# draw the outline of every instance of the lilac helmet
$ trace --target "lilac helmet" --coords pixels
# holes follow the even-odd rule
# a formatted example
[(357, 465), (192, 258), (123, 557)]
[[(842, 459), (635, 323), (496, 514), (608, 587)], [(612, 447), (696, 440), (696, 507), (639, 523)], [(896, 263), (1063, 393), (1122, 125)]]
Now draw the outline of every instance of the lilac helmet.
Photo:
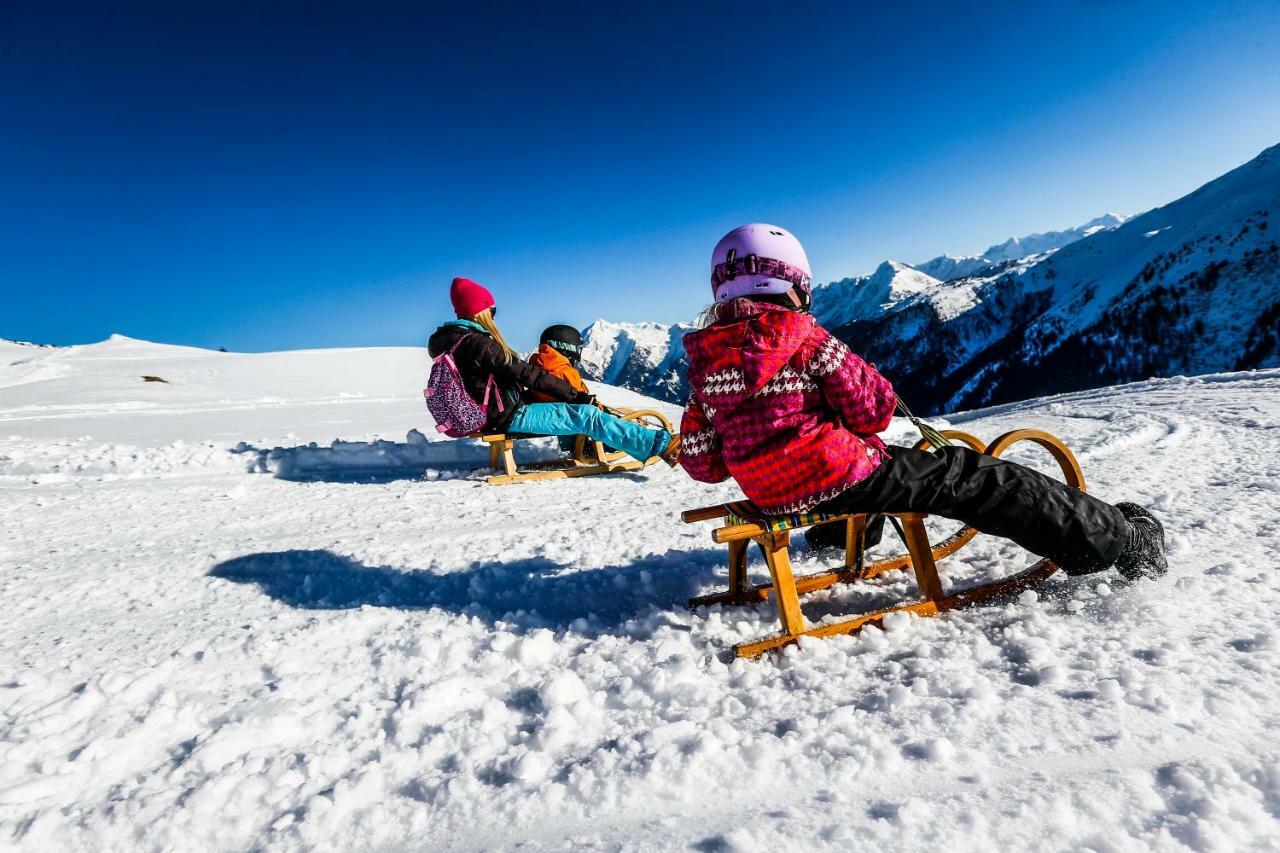
[(768, 224), (754, 223), (735, 228), (721, 239), (713, 251), (711, 281), (715, 303), (722, 303), (739, 297), (765, 294), (780, 295), (795, 289), (803, 304), (807, 306), (811, 290), (811, 271), (804, 249), (796, 238), (787, 230)]

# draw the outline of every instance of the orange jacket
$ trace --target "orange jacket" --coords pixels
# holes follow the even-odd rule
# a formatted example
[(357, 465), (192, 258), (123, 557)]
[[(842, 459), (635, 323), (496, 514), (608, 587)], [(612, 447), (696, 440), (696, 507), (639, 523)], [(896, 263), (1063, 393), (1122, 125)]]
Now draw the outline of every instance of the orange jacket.
[[(547, 344), (541, 344), (536, 352), (530, 356), (529, 362), (546, 372), (567, 382), (576, 390), (582, 392), (587, 392), (588, 388), (583, 381), (579, 372), (565, 356)], [(539, 392), (530, 392), (531, 397), (536, 400), (546, 402), (551, 402), (555, 399)]]

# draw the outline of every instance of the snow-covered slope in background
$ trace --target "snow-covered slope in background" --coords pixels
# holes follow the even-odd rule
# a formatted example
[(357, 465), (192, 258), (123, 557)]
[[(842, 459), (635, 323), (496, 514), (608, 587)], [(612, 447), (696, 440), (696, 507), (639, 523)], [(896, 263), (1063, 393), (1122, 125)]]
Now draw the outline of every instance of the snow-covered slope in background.
[(1151, 377), (1245, 369), (1280, 364), (1280, 234), (1272, 224), (1280, 207), (1280, 145), (1183, 198), (1056, 250), (960, 279), (890, 307), (883, 315), (834, 330), (893, 377), (900, 390), (919, 410), (934, 411), (970, 407)]
[[(1112, 575), (1054, 579), (1038, 593), (988, 607), (812, 643), (754, 662), (724, 662), (728, 645), (776, 630), (772, 605), (687, 611), (686, 597), (726, 585), (725, 555), (703, 525), (681, 525), (678, 511), (736, 497), (733, 485), (705, 486), (661, 465), (630, 474), (506, 487), (488, 487), (466, 469), (467, 442), (435, 441), (419, 394), (427, 355), (411, 349), (224, 354), (120, 340), (41, 353), (38, 366), (0, 362), (0, 844), (21, 850), (804, 850), (1267, 849), (1280, 834), (1280, 571), (1279, 370), (1157, 381), (1032, 401), (954, 417), (956, 424), (985, 439), (1018, 425), (1060, 433), (1076, 449), (1094, 494), (1152, 505), (1169, 531), (1171, 574), (1161, 581), (1121, 588)], [(815, 620), (916, 594), (900, 574), (808, 596), (807, 616)], [(1016, 572), (1030, 557), (982, 536), (939, 568), (949, 584)], [(242, 443), (308, 462), (305, 470), (258, 468)], [(796, 546), (797, 572), (822, 568), (821, 557)], [(1043, 467), (1047, 459), (1033, 447), (1015, 458)], [(887, 438), (902, 444), (913, 437), (897, 422)], [(600, 386), (604, 399), (626, 403), (627, 393)], [(361, 456), (360, 479), (341, 459)]]
[[(139, 476), (161, 472), (267, 470), (298, 477), (337, 471), (354, 478), (369, 469), (384, 475), (390, 466), (402, 473), (434, 472), (433, 476), (486, 464), (488, 448), (477, 440), (451, 441), (435, 431), (421, 393), (431, 364), (425, 349), (406, 347), (330, 349), (252, 354), (227, 353), (147, 342), (116, 335), (100, 343), (72, 347), (0, 349), (0, 474), (45, 478), (73, 475)], [(619, 406), (648, 406), (656, 402), (627, 390), (592, 385), (602, 401)], [(42, 440), (37, 443), (3, 441), (10, 432)], [(539, 456), (554, 446), (549, 440), (524, 451)], [(156, 436), (176, 438), (157, 443)]]
[[(1280, 236), (1271, 222), (1280, 206), (1280, 145), (1244, 165), (1171, 204), (1133, 218), (1108, 213), (1076, 228), (1011, 239), (978, 256), (940, 257), (915, 267), (889, 260), (872, 274), (815, 287), (815, 316), (885, 371), (916, 411), (931, 412), (970, 407), (1152, 377), (1280, 365)], [(676, 403), (684, 397), (686, 361), (665, 358), (658, 382), (644, 372), (614, 372), (621, 384)], [(595, 339), (602, 352), (626, 350), (609, 344), (606, 331), (628, 324), (603, 324)], [(641, 323), (654, 337), (679, 340), (672, 327)], [(602, 360), (593, 376), (610, 371)]]
[(21, 341), (17, 341), (0, 338), (0, 364), (4, 364), (9, 360), (16, 360), (35, 355), (43, 351), (54, 348), (47, 345)]

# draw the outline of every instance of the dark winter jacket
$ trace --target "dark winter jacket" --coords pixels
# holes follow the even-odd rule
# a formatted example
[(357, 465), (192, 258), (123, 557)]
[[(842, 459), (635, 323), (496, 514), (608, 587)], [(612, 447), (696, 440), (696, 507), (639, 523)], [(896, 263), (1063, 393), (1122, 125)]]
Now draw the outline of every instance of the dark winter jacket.
[(573, 402), (584, 397), (568, 383), (518, 358), (508, 360), (501, 346), (488, 335), (480, 325), (467, 320), (457, 320), (446, 323), (436, 330), (429, 339), (428, 350), (432, 358), (447, 352), (457, 344), (454, 360), (470, 395), (477, 401), (483, 401), (488, 380), (491, 375), (502, 398), (500, 412), (498, 400), (491, 395), (488, 408), (488, 419), (483, 431), (487, 433), (504, 432), (521, 401), (523, 389), (535, 391), (554, 401)]

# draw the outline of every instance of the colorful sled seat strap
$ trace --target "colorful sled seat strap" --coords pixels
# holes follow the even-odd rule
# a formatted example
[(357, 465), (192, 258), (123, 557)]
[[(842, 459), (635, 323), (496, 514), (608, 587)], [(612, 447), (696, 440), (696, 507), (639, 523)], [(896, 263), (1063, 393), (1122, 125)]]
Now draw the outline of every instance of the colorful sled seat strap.
[(779, 532), (827, 521), (836, 516), (826, 513), (816, 512), (775, 515), (764, 514), (752, 501), (744, 500), (724, 504), (731, 524), (759, 524), (770, 532)]

